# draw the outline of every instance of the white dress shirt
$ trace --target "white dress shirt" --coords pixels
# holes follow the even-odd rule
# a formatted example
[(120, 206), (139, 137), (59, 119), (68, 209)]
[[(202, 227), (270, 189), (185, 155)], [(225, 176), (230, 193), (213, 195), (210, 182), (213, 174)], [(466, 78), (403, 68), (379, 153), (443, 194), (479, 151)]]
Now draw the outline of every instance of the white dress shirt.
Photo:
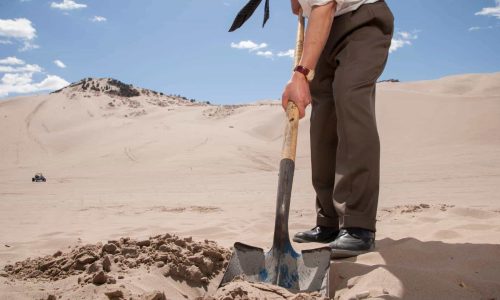
[(301, 6), (305, 17), (309, 17), (313, 6), (319, 6), (324, 5), (333, 1), (336, 1), (337, 5), (335, 16), (339, 16), (348, 12), (354, 11), (358, 9), (361, 5), (371, 3), (377, 2), (379, 0), (298, 0)]

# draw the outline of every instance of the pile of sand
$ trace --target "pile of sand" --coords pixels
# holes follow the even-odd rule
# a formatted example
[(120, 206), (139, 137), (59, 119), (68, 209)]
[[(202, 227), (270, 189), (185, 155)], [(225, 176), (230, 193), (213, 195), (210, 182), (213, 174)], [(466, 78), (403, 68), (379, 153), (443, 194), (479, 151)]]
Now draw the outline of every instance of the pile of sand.
[(226, 300), (239, 299), (243, 300), (254, 299), (283, 300), (281, 299), (296, 300), (310, 300), (329, 299), (318, 293), (304, 293), (294, 294), (281, 287), (262, 283), (257, 283), (244, 281), (240, 279), (236, 279), (217, 290), (213, 296), (204, 298), (204, 300)]
[[(164, 277), (169, 277), (178, 282), (183, 282), (192, 287), (200, 287), (206, 290), (209, 285), (217, 285), (220, 279), (216, 276), (221, 274), (227, 265), (230, 254), (229, 250), (218, 246), (215, 242), (210, 241), (198, 242), (193, 241), (191, 237), (183, 238), (169, 234), (155, 236), (144, 240), (134, 240), (127, 237), (109, 241), (105, 244), (100, 243), (74, 247), (68, 252), (58, 251), (52, 255), (36, 258), (31, 258), (5, 266), (1, 274), (12, 281), (16, 280), (32, 282), (52, 282), (75, 279), (71, 284), (74, 291), (89, 285), (106, 287), (101, 292), (101, 296), (111, 300), (127, 299), (162, 300), (169, 298), (164, 292), (152, 291), (141, 294), (134, 294), (124, 283), (124, 279), (134, 269), (142, 269), (153, 276)], [(318, 293), (306, 294), (308, 293), (294, 294), (283, 288), (267, 284), (249, 282), (236, 278), (235, 280), (217, 290), (212, 294), (196, 298), (200, 300), (272, 299), (309, 300), (326, 299)], [(54, 294), (49, 294), (45, 299), (58, 299)], [(60, 298), (72, 297), (70, 295), (60, 294)], [(131, 275), (132, 281), (137, 280)]]
[[(78, 276), (78, 283), (82, 285), (92, 283), (96, 285), (117, 283), (112, 274), (118, 274), (128, 269), (135, 269), (143, 266), (160, 268), (164, 276), (169, 276), (187, 283), (191, 286), (205, 286), (218, 274), (222, 271), (227, 263), (230, 253), (227, 249), (219, 247), (213, 241), (196, 242), (189, 238), (180, 238), (174, 235), (166, 234), (152, 237), (148, 239), (139, 241), (128, 238), (121, 238), (117, 240), (112, 240), (105, 244), (88, 245), (76, 247), (71, 251), (66, 253), (59, 251), (52, 255), (34, 259), (29, 258), (23, 261), (3, 267), (7, 275), (20, 280), (38, 280), (55, 281), (72, 276)], [(121, 280), (124, 275), (118, 275)]]

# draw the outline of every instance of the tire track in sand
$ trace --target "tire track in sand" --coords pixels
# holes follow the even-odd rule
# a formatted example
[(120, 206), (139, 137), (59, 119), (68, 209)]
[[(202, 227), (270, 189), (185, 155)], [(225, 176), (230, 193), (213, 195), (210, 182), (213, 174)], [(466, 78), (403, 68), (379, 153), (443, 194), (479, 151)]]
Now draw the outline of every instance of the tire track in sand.
[(31, 132), (31, 124), (33, 119), (41, 108), (45, 105), (48, 99), (46, 97), (46, 99), (42, 101), (26, 116), (25, 121), (25, 127), (29, 138), (35, 142), (45, 153), (45, 154), (49, 154), (46, 148), (42, 142), (36, 137), (36, 135)]

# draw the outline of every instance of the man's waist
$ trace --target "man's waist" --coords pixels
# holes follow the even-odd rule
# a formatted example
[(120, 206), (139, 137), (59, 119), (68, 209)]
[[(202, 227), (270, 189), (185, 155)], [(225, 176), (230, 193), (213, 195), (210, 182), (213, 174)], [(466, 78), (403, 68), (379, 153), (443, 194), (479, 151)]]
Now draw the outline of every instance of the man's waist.
[(380, 2), (386, 2), (383, 0), (367, 0), (365, 1), (359, 1), (354, 3), (346, 1), (349, 4), (344, 7), (340, 7), (340, 9), (336, 11), (335, 17), (340, 17), (344, 15), (355, 11), (359, 9), (365, 5), (368, 5)]

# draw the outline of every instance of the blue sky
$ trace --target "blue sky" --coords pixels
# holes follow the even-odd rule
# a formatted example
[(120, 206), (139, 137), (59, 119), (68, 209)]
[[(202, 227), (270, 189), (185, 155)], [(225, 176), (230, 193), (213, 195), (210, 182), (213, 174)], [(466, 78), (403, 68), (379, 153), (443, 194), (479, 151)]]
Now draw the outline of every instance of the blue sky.
[[(291, 71), (292, 59), (287, 55), (295, 44), (296, 17), (290, 13), (289, 1), (271, 0), (271, 17), (265, 28), (261, 28), (263, 13), (262, 6), (244, 27), (233, 33), (227, 32), (235, 15), (247, 0), (74, 0), (1, 0), (0, 6), (0, 97), (4, 98), (26, 93), (45, 93), (68, 82), (74, 82), (86, 77), (112, 77), (138, 86), (220, 104), (250, 102), (263, 99), (278, 99)], [(395, 78), (405, 81), (437, 78), (451, 74), (495, 72), (500, 71), (500, 0), (387, 0), (396, 18), (396, 32), (388, 64), (382, 79)]]

